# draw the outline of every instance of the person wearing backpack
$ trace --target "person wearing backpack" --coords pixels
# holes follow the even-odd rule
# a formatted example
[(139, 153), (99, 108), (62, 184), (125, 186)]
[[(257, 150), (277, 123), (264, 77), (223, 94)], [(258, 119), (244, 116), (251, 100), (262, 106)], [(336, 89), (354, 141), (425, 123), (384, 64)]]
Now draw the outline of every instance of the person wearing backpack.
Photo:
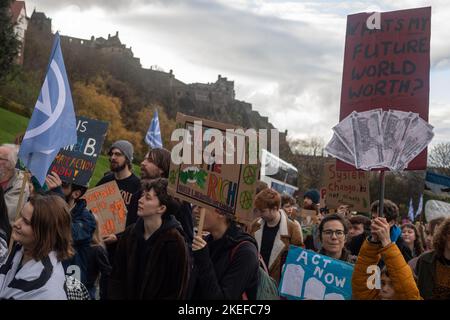
[(206, 210), (204, 221), (204, 231), (208, 231), (209, 235), (204, 239), (199, 235), (195, 235), (192, 246), (194, 267), (191, 278), (191, 288), (190, 299), (197, 300), (239, 300), (244, 299), (255, 300), (257, 295), (259, 275), (258, 269), (259, 267), (257, 246), (255, 239), (238, 227), (232, 214), (221, 211)]
[(282, 261), (283, 257), (289, 249), (289, 245), (293, 245), (303, 247), (300, 226), (288, 218), (286, 214), (281, 208), (281, 198), (278, 192), (272, 189), (265, 189), (258, 193), (255, 199), (255, 208), (261, 214), (261, 218), (256, 219), (251, 225), (250, 234), (254, 235), (258, 244), (260, 254), (268, 268), (270, 275), (278, 284), (280, 280)]

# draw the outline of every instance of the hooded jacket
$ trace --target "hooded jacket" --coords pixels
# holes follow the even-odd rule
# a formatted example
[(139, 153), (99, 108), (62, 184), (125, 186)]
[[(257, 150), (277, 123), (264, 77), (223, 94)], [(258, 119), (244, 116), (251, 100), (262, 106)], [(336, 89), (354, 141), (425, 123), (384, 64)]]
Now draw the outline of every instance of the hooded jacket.
[(189, 256), (182, 232), (181, 225), (173, 216), (166, 213), (163, 217), (162, 225), (152, 235), (149, 239), (144, 240), (144, 221), (140, 219), (125, 230), (118, 242), (108, 288), (108, 299), (184, 299), (186, 291), (189, 273)]
[(362, 246), (356, 263), (354, 267), (354, 271), (352, 277), (352, 289), (353, 299), (360, 300), (370, 300), (379, 299), (379, 289), (368, 289), (368, 279), (371, 275), (367, 273), (369, 267), (377, 264), (381, 257), (385, 262), (387, 270), (395, 291), (395, 295), (394, 299), (399, 300), (422, 300), (413, 276), (412, 270), (406, 262), (396, 244), (392, 243), (383, 248), (381, 245), (369, 243), (366, 239)]
[[(191, 299), (204, 300), (241, 300), (244, 291), (250, 300), (256, 299), (256, 295), (258, 282), (258, 272), (259, 264), (257, 248), (255, 239), (232, 223), (221, 239), (214, 240), (210, 234), (206, 239), (207, 245), (201, 250), (193, 251), (194, 267), (193, 276), (191, 280), (191, 284), (192, 290)], [(232, 256), (232, 250), (242, 241), (247, 241), (239, 246)]]

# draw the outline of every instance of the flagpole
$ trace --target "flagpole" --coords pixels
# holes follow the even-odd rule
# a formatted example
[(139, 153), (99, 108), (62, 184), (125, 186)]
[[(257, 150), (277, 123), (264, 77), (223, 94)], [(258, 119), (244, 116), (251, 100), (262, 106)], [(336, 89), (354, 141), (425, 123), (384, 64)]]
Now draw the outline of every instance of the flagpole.
[[(23, 178), (18, 201), (18, 204), (16, 208), (15, 217), (14, 221), (17, 221), (20, 215), (20, 212), (22, 208), (22, 206), (25, 188), (29, 180), (29, 173), (25, 171), (24, 172), (24, 176)], [(13, 240), (11, 237), (9, 245), (9, 251), (10, 253), (13, 245)]]
[(379, 203), (379, 217), (384, 217), (384, 202), (385, 184), (385, 174), (384, 170), (380, 170), (379, 179), (379, 198), (380, 196)]

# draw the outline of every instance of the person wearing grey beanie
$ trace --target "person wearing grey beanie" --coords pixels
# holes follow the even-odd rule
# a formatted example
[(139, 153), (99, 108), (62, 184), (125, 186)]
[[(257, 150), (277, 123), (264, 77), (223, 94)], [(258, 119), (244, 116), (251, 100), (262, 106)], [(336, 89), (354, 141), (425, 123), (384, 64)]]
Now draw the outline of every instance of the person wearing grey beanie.
[[(129, 141), (125, 140), (118, 140), (112, 144), (109, 150), (108, 154), (110, 157), (111, 167), (111, 171), (116, 172), (121, 172), (125, 175), (129, 176), (129, 175), (128, 171), (123, 171), (125, 165), (129, 167), (128, 168), (130, 171), (132, 168), (132, 163), (134, 150), (133, 146)], [(113, 149), (118, 149), (126, 159), (125, 163), (121, 163), (120, 166), (116, 159), (113, 159)]]
[[(96, 186), (115, 180), (117, 184), (127, 209), (127, 225), (135, 222), (128, 218), (128, 216), (135, 217), (134, 220), (137, 218), (137, 205), (139, 198), (141, 186), (140, 179), (132, 171), (132, 164), (134, 149), (132, 144), (126, 140), (118, 140), (112, 144), (108, 152), (110, 164), (110, 173), (108, 173), (98, 182)], [(111, 245), (117, 241), (117, 236), (113, 234), (105, 237), (104, 240), (106, 245)], [(110, 259), (112, 255), (110, 248), (107, 249), (110, 254)]]

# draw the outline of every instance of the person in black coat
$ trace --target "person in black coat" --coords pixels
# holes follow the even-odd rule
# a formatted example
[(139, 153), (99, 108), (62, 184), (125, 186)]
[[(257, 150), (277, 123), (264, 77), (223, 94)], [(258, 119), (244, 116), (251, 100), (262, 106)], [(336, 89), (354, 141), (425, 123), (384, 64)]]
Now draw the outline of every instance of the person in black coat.
[(214, 300), (237, 300), (242, 299), (246, 296), (250, 300), (256, 299), (257, 288), (258, 284), (258, 271), (259, 265), (257, 245), (256, 240), (248, 234), (244, 232), (238, 227), (234, 221), (234, 216), (230, 214), (217, 211), (206, 210), (204, 225), (204, 230), (211, 233), (204, 239), (198, 235), (194, 237), (192, 248), (193, 252), (194, 266), (190, 287), (191, 288), (190, 299), (203, 300), (209, 299)]
[(118, 243), (115, 255), (115, 259), (108, 287), (108, 299), (181, 299), (185, 298), (190, 269), (188, 248), (183, 237), (181, 225), (170, 213), (176, 212), (178, 203), (167, 194), (167, 179), (159, 178), (143, 184), (144, 192), (139, 201), (138, 214), (140, 218), (136, 223), (129, 226), (123, 233)]

